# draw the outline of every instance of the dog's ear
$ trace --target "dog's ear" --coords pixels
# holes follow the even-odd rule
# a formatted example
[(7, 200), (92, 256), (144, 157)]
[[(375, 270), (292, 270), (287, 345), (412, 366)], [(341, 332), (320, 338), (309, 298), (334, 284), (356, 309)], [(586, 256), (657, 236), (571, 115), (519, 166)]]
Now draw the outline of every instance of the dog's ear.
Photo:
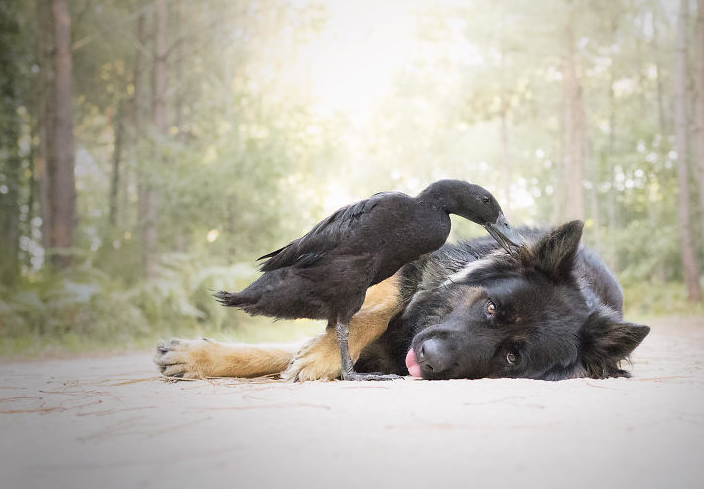
[(532, 248), (534, 263), (551, 278), (556, 282), (564, 282), (572, 279), (572, 271), (580, 240), (582, 235), (583, 225), (583, 221), (575, 220), (562, 225), (550, 231), (537, 242)]
[(602, 310), (597, 310), (590, 315), (580, 331), (580, 346), (582, 358), (582, 363), (588, 377), (597, 378), (605, 378), (613, 376), (629, 376), (628, 372), (620, 369), (618, 364), (623, 360), (627, 360), (632, 352), (642, 341), (646, 337), (650, 330), (648, 326), (624, 322), (618, 319), (615, 313)]

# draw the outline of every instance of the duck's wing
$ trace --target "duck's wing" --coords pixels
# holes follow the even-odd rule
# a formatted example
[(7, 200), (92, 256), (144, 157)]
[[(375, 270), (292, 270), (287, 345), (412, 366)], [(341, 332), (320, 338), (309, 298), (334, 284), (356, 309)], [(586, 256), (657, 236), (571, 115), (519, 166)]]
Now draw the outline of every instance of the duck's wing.
[(261, 265), (260, 270), (265, 272), (289, 266), (304, 267), (310, 266), (342, 243), (354, 238), (355, 228), (372, 221), (379, 205), (385, 202), (388, 197), (397, 193), (378, 193), (367, 199), (341, 208), (319, 223), (304, 236), (275, 251), (262, 256), (257, 260), (268, 259)]

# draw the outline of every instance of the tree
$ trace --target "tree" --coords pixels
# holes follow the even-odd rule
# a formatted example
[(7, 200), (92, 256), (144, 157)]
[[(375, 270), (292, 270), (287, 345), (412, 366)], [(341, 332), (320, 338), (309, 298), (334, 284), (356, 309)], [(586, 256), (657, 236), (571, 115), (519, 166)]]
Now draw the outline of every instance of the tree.
[(67, 268), (71, 262), (70, 249), (73, 245), (74, 231), (76, 224), (76, 199), (74, 173), (74, 158), (72, 88), (71, 17), (66, 0), (42, 0), (40, 5), (47, 27), (43, 62), (44, 79), (43, 130), (43, 149), (45, 164), (45, 173), (42, 184), (43, 195), (43, 207), (45, 242), (50, 263), (58, 269)]
[[(153, 121), (159, 143), (163, 143), (168, 135), (168, 123), (166, 109), (166, 94), (167, 20), (168, 14), (165, 0), (154, 0), (154, 44), (153, 71), (154, 80), (153, 91)], [(158, 219), (159, 192), (157, 188), (152, 168), (146, 175), (146, 180), (140, 200), (140, 215), (142, 246), (142, 260), (146, 277), (154, 279), (157, 275)], [(161, 158), (158, 151), (155, 151), (154, 163), (158, 165)]]
[(693, 131), (695, 164), (699, 186), (701, 230), (704, 234), (704, 0), (698, 0), (697, 15), (695, 31), (694, 55), (694, 68), (693, 73), (695, 94), (694, 109)]
[(687, 41), (688, 19), (688, 0), (680, 0), (677, 35), (675, 94), (676, 104), (675, 117), (676, 131), (679, 198), (679, 219), (683, 273), (689, 301), (698, 303), (702, 298), (698, 268), (693, 251), (690, 221), (690, 204), (688, 170), (688, 142), (686, 102), (687, 96), (687, 66), (688, 56)]
[(114, 135), (111, 175), (110, 182), (109, 205), (109, 215), (108, 219), (110, 227), (115, 227), (117, 222), (121, 170), (122, 156), (122, 150), (124, 145), (125, 133), (125, 105), (125, 101), (121, 100), (118, 105), (117, 111), (113, 125), (115, 137)]
[(562, 63), (563, 97), (563, 179), (558, 184), (558, 190), (556, 194), (556, 209), (558, 221), (573, 219), (583, 219), (584, 213), (582, 182), (583, 162), (586, 137), (581, 78), (576, 60), (573, 18), (573, 13), (571, 12), (564, 29), (564, 45), (566, 50)]
[(21, 122), (17, 112), (20, 103), (19, 98), (20, 66), (21, 62), (19, 48), (19, 28), (16, 18), (16, 2), (3, 3), (0, 6), (0, 281), (6, 284), (14, 284), (19, 276), (20, 211), (21, 159), (19, 155), (19, 145)]
[[(691, 103), (678, 101), (679, 116), (675, 132), (675, 94), (685, 91), (675, 71), (676, 37), (683, 32), (663, 0), (534, 0), (442, 2), (416, 14), (416, 26), (397, 26), (407, 49), (401, 49), (384, 28), (370, 29), (366, 40), (381, 47), (391, 38), (387, 61), (366, 64), (377, 50), (328, 62), (337, 8), (329, 4), (302, 6), (297, 2), (206, 0), (6, 0), (0, 6), (0, 260), (2, 291), (35, 291), (44, 301), (45, 280), (93, 281), (102, 305), (119, 304), (103, 316), (117, 324), (157, 324), (174, 308), (200, 318), (188, 305), (189, 297), (201, 295), (200, 312), (209, 311), (210, 298), (194, 275), (221, 265), (251, 261), (252, 256), (295, 237), (335, 207), (380, 190), (416, 191), (438, 178), (466, 178), (491, 188), (513, 222), (541, 227), (584, 216), (584, 242), (602, 254), (644, 313), (663, 309), (662, 284), (678, 291), (696, 285), (696, 264), (704, 259), (699, 226), (704, 212), (702, 29), (703, 0), (689, 1), (700, 6), (688, 61), (680, 57)], [(323, 83), (327, 65), (343, 67), (349, 59), (355, 60), (350, 72), (386, 78), (369, 106), (335, 109)], [(72, 174), (65, 142), (71, 134), (66, 102), (72, 102), (77, 196), (73, 221), (60, 212), (72, 185), (56, 178)], [(451, 240), (481, 234), (481, 229), (456, 221)], [(339, 102), (355, 102), (354, 90), (371, 84), (353, 76)], [(71, 309), (56, 324), (66, 325), (95, 317)], [(74, 262), (59, 277), (47, 272), (71, 255)], [(124, 300), (145, 317), (124, 321)], [(73, 50), (57, 49), (57, 32), (65, 43), (70, 24)], [(55, 18), (54, 6), (71, 14), (63, 26)], [(177, 285), (171, 274), (183, 269), (189, 284)], [(57, 246), (57, 229), (74, 239)], [(368, 22), (377, 18), (351, 3)], [(58, 81), (69, 78), (72, 94)], [(137, 292), (127, 301), (124, 289)], [(187, 317), (174, 311), (167, 319)], [(390, 64), (399, 70), (383, 74)]]

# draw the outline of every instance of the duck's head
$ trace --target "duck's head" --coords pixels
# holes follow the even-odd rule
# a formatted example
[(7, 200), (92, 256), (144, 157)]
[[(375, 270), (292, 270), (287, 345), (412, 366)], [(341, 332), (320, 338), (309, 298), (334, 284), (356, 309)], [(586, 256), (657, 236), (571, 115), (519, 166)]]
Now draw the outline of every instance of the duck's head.
[(511, 246), (522, 246), (524, 241), (521, 235), (509, 225), (498, 202), (492, 194), (481, 186), (458, 180), (441, 180), (432, 184), (422, 192), (421, 197), (425, 194), (426, 200), (433, 199), (441, 205), (448, 214), (455, 214), (484, 226), (490, 235), (507, 251), (511, 251)]

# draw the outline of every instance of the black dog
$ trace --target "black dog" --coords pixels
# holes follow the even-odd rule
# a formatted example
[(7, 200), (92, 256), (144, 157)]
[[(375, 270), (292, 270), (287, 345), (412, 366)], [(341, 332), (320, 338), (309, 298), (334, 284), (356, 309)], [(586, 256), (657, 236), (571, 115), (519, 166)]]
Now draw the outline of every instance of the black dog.
[(412, 375), (426, 379), (505, 377), (556, 380), (580, 377), (604, 378), (630, 375), (619, 366), (649, 333), (649, 327), (622, 321), (622, 291), (615, 277), (595, 253), (579, 245), (583, 224), (576, 220), (546, 233), (533, 230), (522, 230), (531, 244), (514, 255), (505, 252), (491, 239), (475, 239), (456, 246), (447, 245), (431, 255), (406, 265), (402, 270), (400, 293), (407, 306), (391, 322), (383, 335), (364, 349), (355, 367), (359, 370)]

